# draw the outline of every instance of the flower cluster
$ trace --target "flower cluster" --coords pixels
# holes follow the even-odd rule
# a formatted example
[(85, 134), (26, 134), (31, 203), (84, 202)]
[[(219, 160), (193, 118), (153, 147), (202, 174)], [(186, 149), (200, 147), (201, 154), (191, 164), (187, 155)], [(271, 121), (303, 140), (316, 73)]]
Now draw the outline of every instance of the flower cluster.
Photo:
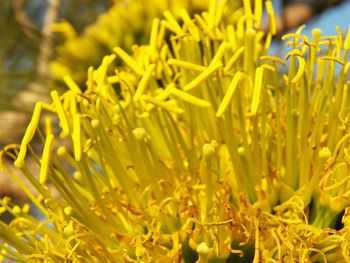
[[(37, 103), (30, 123), (20, 146), (14, 145), (5, 148), (1, 153), (13, 157), (15, 165), (37, 189), (37, 194), (29, 191), (9, 165), (3, 162), (2, 166), (8, 170), (43, 216), (41, 221), (29, 214), (30, 206), (19, 207), (6, 198), (1, 199), (0, 212), (8, 211), (15, 217), (9, 225), (0, 221), (1, 256), (20, 262), (203, 262), (305, 262), (326, 261), (333, 262), (350, 260), (349, 196), (350, 126), (350, 86), (347, 77), (349, 66), (350, 32), (345, 37), (340, 30), (338, 36), (322, 36), (321, 30), (315, 29), (311, 40), (302, 35), (302, 26), (297, 32), (283, 37), (292, 49), (285, 58), (266, 55), (275, 29), (273, 9), (270, 0), (266, 1), (266, 9), (270, 19), (270, 33), (259, 31), (262, 14), (262, 1), (245, 1), (234, 23), (226, 24), (222, 18), (227, 9), (225, 2), (212, 0), (209, 11), (192, 17), (183, 9), (179, 14), (179, 21), (168, 11), (164, 11), (164, 19), (153, 19), (148, 45), (134, 46), (132, 56), (117, 46), (112, 55), (106, 56), (98, 68), (89, 67), (86, 87), (79, 87), (69, 75), (64, 78), (69, 90), (61, 95), (53, 90), (51, 104)], [(29, 153), (40, 168), (39, 178), (27, 168), (25, 156)], [(43, 141), (42, 157), (37, 156), (30, 145), (34, 135)], [(46, 114), (44, 127), (39, 127), (40, 115)], [(123, 66), (113, 67), (116, 60)]]

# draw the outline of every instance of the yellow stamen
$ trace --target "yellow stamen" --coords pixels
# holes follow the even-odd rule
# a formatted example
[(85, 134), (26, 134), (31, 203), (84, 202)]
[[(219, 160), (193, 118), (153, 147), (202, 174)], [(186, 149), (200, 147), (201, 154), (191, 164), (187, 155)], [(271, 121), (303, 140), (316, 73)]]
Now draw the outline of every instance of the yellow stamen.
[(228, 25), (227, 28), (227, 37), (229, 44), (230, 42), (231, 48), (232, 50), (236, 50), (237, 43), (236, 42), (236, 37), (235, 30), (233, 26), (234, 25)]
[(50, 165), (51, 154), (52, 150), (52, 145), (54, 137), (53, 134), (49, 134), (46, 139), (44, 146), (42, 158), (41, 163), (40, 173), (39, 178), (39, 182), (40, 184), (44, 184), (46, 182), (48, 174), (48, 170)]
[[(250, 0), (243, 0), (243, 3), (245, 14), (247, 17), (252, 17), (252, 13), (251, 2)], [(251, 19), (247, 19), (246, 26), (247, 24), (247, 29), (252, 29), (253, 25), (253, 21)]]
[(341, 29), (339, 26), (336, 26), (336, 29), (338, 33), (338, 42), (337, 40), (338, 44), (338, 48), (340, 48), (338, 49), (343, 48), (343, 39), (344, 39), (342, 30)]
[(79, 87), (72, 78), (68, 75), (67, 75), (63, 77), (64, 82), (65, 82), (69, 89), (73, 91), (73, 92), (77, 94), (81, 93), (81, 89)]
[[(321, 49), (319, 45), (315, 43), (309, 42), (308, 40), (304, 39), (304, 44), (307, 46), (315, 48), (317, 51), (321, 51)], [(302, 47), (305, 48), (305, 47), (306, 46)]]
[(263, 60), (269, 60), (280, 63), (281, 65), (286, 66), (286, 64), (284, 60), (280, 58), (275, 56), (265, 55), (266, 56), (261, 56), (260, 59)]
[(295, 33), (286, 33), (288, 34), (284, 34), (281, 38), (283, 42), (284, 41), (289, 38), (298, 39), (302, 39), (300, 40), (305, 41), (305, 36)]
[(150, 41), (149, 44), (152, 51), (153, 53), (157, 48), (157, 43), (158, 33), (160, 21), (158, 18), (155, 18), (152, 23), (151, 33), (150, 37)]
[(276, 68), (271, 65), (267, 64), (263, 64), (261, 67), (265, 69), (269, 70), (273, 72), (276, 72)]
[(21, 143), (27, 145), (32, 139), (34, 135), (39, 122), (42, 109), (42, 104), (41, 102), (37, 102), (35, 106), (31, 120)]
[(271, 1), (267, 0), (265, 3), (267, 13), (269, 17), (270, 21), (270, 29), (271, 35), (276, 35), (277, 31), (275, 17), (274, 10)]
[(48, 135), (52, 134), (52, 130), (51, 119), (50, 117), (46, 117), (45, 120), (46, 135)]
[(111, 76), (107, 77), (107, 82), (108, 84), (112, 84), (119, 83), (121, 81), (119, 76), (115, 75), (116, 76)]
[(196, 27), (191, 18), (186, 9), (181, 9), (179, 12), (179, 14), (181, 18), (184, 22), (186, 24), (191, 27)]
[(207, 34), (208, 34), (208, 36), (212, 38), (214, 37), (212, 32), (207, 24), (202, 17), (196, 14), (197, 15), (194, 15), (195, 20), (196, 20), (199, 25), (200, 29), (201, 27), (203, 31)]
[(342, 65), (345, 65), (345, 62), (342, 60), (336, 57), (332, 56), (324, 56), (319, 58), (322, 60), (328, 60), (337, 62)]
[(217, 1), (215, 0), (210, 0), (209, 7), (209, 17), (208, 22), (209, 26), (211, 29), (214, 28), (216, 19), (215, 18), (218, 5)]
[(320, 46), (327, 45), (328, 46), (332, 44), (332, 45), (335, 44), (334, 41), (329, 40), (325, 40), (323, 41), (319, 41), (318, 44)]
[(256, 70), (255, 80), (254, 85), (252, 101), (251, 106), (251, 111), (252, 115), (256, 115), (258, 108), (260, 97), (263, 79), (263, 73), (264, 69), (262, 67), (258, 67)]
[[(141, 98), (141, 100), (151, 103), (164, 109), (164, 110), (171, 111), (176, 113), (181, 114), (185, 111), (184, 110), (171, 104), (154, 98), (147, 95), (142, 95)], [(153, 106), (152, 108), (147, 109), (149, 110), (152, 110)]]
[(72, 135), (74, 150), (74, 156), (76, 161), (80, 161), (81, 159), (82, 154), (81, 137), (81, 122), (80, 115), (76, 114), (78, 115), (74, 115), (73, 120), (73, 137)]
[(222, 59), (226, 50), (227, 50), (228, 44), (227, 42), (223, 42), (219, 47), (211, 62), (210, 63), (209, 67), (210, 67), (216, 63), (219, 62), (221, 62)]
[(227, 73), (233, 66), (236, 63), (243, 53), (245, 49), (245, 47), (243, 46), (241, 47), (240, 47), (230, 59), (226, 65), (224, 69), (224, 72)]
[(344, 41), (344, 49), (348, 50), (349, 48), (350, 50), (350, 27), (349, 25), (348, 30), (346, 37)]
[(348, 72), (350, 68), (350, 61), (348, 61), (345, 66), (344, 69), (344, 74), (346, 75)]
[(160, 47), (161, 47), (164, 41), (164, 36), (166, 32), (166, 28), (162, 22), (164, 21), (161, 21), (158, 32), (157, 42), (157, 46)]
[[(162, 48), (160, 53), (161, 61), (166, 61), (169, 56), (169, 49), (168, 45), (164, 45)], [(173, 73), (171, 68), (170, 67), (167, 63), (163, 63), (162, 65), (163, 67), (163, 71), (170, 76), (172, 76)]]
[[(5, 152), (4, 150), (0, 150), (0, 172), (2, 172), (6, 169), (5, 168), (3, 161), (3, 156)], [(1, 215), (1, 211), (0, 213)]]
[(138, 101), (142, 94), (145, 93), (148, 84), (152, 74), (155, 68), (155, 64), (152, 64), (147, 67), (147, 68), (144, 75), (142, 77), (140, 81), (137, 89), (133, 98), (133, 99), (135, 102)]
[(255, 23), (255, 27), (257, 30), (260, 26), (260, 24), (262, 16), (263, 11), (262, 10), (262, 1), (260, 0), (255, 0), (254, 5), (254, 9)]
[(23, 165), (27, 150), (27, 146), (30, 142), (34, 136), (36, 130), (39, 122), (42, 108), (42, 102), (38, 102), (35, 106), (33, 113), (32, 118), (30, 122), (22, 140), (22, 141), (17, 159), (14, 163), (15, 166), (19, 168)]
[(136, 73), (141, 76), (144, 74), (144, 70), (140, 67), (136, 61), (123, 50), (119, 47), (117, 47), (112, 50), (130, 67), (130, 68), (136, 72), (134, 73)]
[(296, 56), (303, 57), (303, 54), (300, 50), (294, 49), (288, 53), (285, 57), (285, 60), (288, 60), (290, 56)]
[(76, 96), (72, 93), (70, 93), (69, 100), (70, 105), (69, 106), (72, 117), (73, 116), (77, 113), (77, 111)]
[(166, 18), (169, 23), (170, 28), (169, 29), (175, 33), (179, 35), (183, 35), (184, 33), (176, 20), (173, 16), (171, 12), (167, 10), (163, 12), (164, 17)]
[(296, 34), (299, 34), (300, 35), (306, 26), (304, 23), (303, 25), (299, 26), (297, 30), (296, 29)]
[(57, 92), (55, 90), (51, 92), (51, 96), (57, 112), (58, 117), (59, 117), (62, 129), (63, 130), (62, 135), (65, 136), (69, 134), (69, 127), (65, 112), (62, 105)]
[(200, 39), (199, 32), (198, 34), (198, 29), (190, 17), (190, 16), (186, 10), (185, 9), (181, 9), (179, 13), (180, 16), (184, 22), (184, 24), (185, 26), (192, 35), (196, 41), (199, 41)]
[(94, 70), (92, 66), (91, 65), (88, 69), (88, 74), (87, 85), (87, 89), (90, 90), (93, 88), (94, 80), (93, 81), (93, 76)]
[(192, 70), (201, 72), (207, 69), (205, 66), (200, 65), (196, 64), (186, 61), (175, 59), (169, 59), (167, 62), (167, 64)]
[(243, 73), (240, 71), (238, 71), (233, 78), (229, 86), (221, 103), (217, 111), (216, 116), (217, 118), (221, 117), (227, 108), (238, 85), (243, 76)]
[(53, 105), (45, 103), (42, 103), (42, 107), (41, 105), (42, 109), (43, 109), (50, 112), (55, 113), (56, 113), (55, 109), (54, 109)]
[(188, 102), (194, 105), (201, 107), (209, 107), (211, 104), (207, 101), (200, 99), (190, 94), (175, 88), (176, 87), (169, 87), (169, 93)]
[(298, 70), (296, 74), (292, 80), (292, 83), (295, 83), (299, 81), (303, 75), (303, 74), (305, 71), (305, 65), (306, 63), (304, 58), (299, 56), (297, 56), (297, 57), (299, 64)]
[(265, 51), (267, 51), (270, 47), (272, 39), (272, 34), (270, 33), (268, 33), (265, 41), (264, 46)]
[(220, 62), (218, 62), (209, 67), (204, 71), (200, 74), (193, 80), (189, 83), (184, 86), (184, 90), (187, 91), (191, 90), (196, 87), (201, 83), (204, 81), (212, 74), (222, 67), (222, 63)]
[(245, 14), (240, 17), (237, 23), (237, 36), (240, 40), (241, 39), (243, 38), (245, 34), (244, 33), (246, 30), (244, 23), (246, 22), (247, 26), (250, 22), (251, 26), (247, 28), (249, 31), (253, 30), (252, 28), (252, 24), (255, 18), (252, 14), (250, 15)]

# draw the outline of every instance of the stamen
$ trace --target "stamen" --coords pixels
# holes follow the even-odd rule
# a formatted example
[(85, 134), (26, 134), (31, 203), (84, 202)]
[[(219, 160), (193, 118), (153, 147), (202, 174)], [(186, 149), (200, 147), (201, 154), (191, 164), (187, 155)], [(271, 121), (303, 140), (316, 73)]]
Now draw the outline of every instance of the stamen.
[(297, 57), (299, 64), (298, 70), (296, 74), (292, 80), (292, 83), (295, 83), (299, 81), (302, 77), (305, 71), (305, 67), (306, 63), (304, 58), (299, 56), (297, 56)]
[(52, 130), (51, 119), (50, 117), (46, 117), (45, 120), (45, 125), (46, 135), (52, 134)]
[(188, 30), (192, 35), (196, 41), (199, 41), (200, 39), (199, 32), (198, 34), (198, 29), (190, 17), (188, 13), (185, 9), (181, 9), (179, 13), (179, 14), (181, 18), (184, 22), (185, 28), (189, 29)]
[[(253, 14), (252, 15), (251, 1), (249, 0), (243, 0), (244, 11), (246, 16), (249, 17), (251, 17), (256, 18), (252, 16)], [(247, 19), (246, 26), (247, 24), (247, 30), (252, 29), (253, 25), (253, 21), (251, 19)]]
[(294, 40), (297, 39), (302, 39), (300, 40), (305, 41), (305, 36), (295, 33), (286, 33), (288, 34), (284, 34), (281, 38), (282, 41), (284, 41), (289, 38), (293, 38)]
[(233, 26), (234, 25), (228, 25), (226, 31), (227, 29), (227, 36), (228, 42), (229, 42), (231, 46), (231, 50), (236, 50), (237, 45), (236, 41), (236, 37), (235, 30)]
[(241, 47), (240, 47), (230, 59), (226, 65), (224, 69), (225, 74), (226, 73), (230, 70), (231, 70), (233, 66), (238, 60), (241, 56), (245, 50), (245, 47), (243, 46)]
[(92, 90), (94, 85), (94, 81), (93, 76), (94, 70), (92, 66), (91, 65), (88, 69), (88, 74), (86, 75), (88, 75), (87, 79), (88, 77), (87, 82), (87, 88), (88, 90)]
[[(147, 95), (142, 95), (141, 98), (141, 100), (143, 100), (147, 102), (151, 103), (164, 109), (168, 111), (171, 111), (176, 113), (181, 114), (185, 111), (184, 110), (180, 108), (165, 102), (154, 98)], [(149, 110), (151, 110), (150, 108)]]
[(260, 59), (263, 60), (269, 60), (280, 63), (281, 65), (286, 66), (286, 64), (284, 60), (278, 57), (274, 56), (264, 55), (266, 56), (261, 56)]
[(243, 74), (241, 71), (238, 71), (233, 78), (221, 103), (217, 111), (216, 116), (217, 118), (221, 117), (226, 110), (238, 85), (238, 84), (244, 75)]
[(79, 87), (71, 77), (72, 76), (67, 75), (63, 77), (64, 82), (65, 82), (69, 89), (73, 91), (75, 94), (79, 94), (81, 93), (81, 89)]
[(290, 56), (294, 56), (303, 57), (303, 54), (300, 50), (294, 49), (291, 51), (285, 56), (285, 60), (288, 60)]
[(54, 137), (53, 134), (49, 134), (46, 139), (44, 146), (41, 164), (39, 179), (39, 183), (42, 184), (43, 184), (46, 182), (50, 165), (50, 161), (52, 152), (52, 145)]
[(257, 112), (260, 99), (261, 89), (262, 88), (263, 76), (264, 69), (262, 67), (258, 67), (256, 70), (254, 86), (253, 93), (252, 101), (251, 106), (251, 111), (252, 115), (256, 115)]
[(149, 44), (152, 51), (153, 52), (155, 52), (157, 48), (157, 43), (158, 33), (160, 21), (158, 18), (155, 18), (152, 22), (152, 26), (151, 31), (150, 40)]
[(74, 156), (76, 161), (80, 161), (81, 159), (82, 154), (81, 135), (81, 120), (80, 115), (76, 114), (78, 115), (74, 115), (73, 120), (73, 135), (72, 135), (74, 150)]
[(169, 23), (168, 24), (170, 28), (169, 29), (178, 35), (183, 35), (184, 33), (176, 20), (173, 16), (171, 12), (167, 10), (163, 12), (164, 17), (166, 18)]
[(191, 90), (195, 88), (201, 83), (207, 79), (211, 75), (223, 66), (221, 62), (218, 62), (209, 67), (204, 71), (200, 74), (193, 80), (189, 83), (184, 86), (184, 90), (187, 91)]
[(337, 62), (342, 65), (345, 65), (345, 62), (342, 60), (336, 57), (332, 56), (324, 56), (319, 58), (322, 60), (328, 60)]
[(350, 48), (350, 27), (349, 25), (348, 30), (346, 37), (344, 41), (344, 48), (345, 50), (349, 50)]
[(183, 68), (192, 70), (201, 72), (207, 69), (207, 67), (201, 65), (195, 64), (191, 62), (175, 59), (169, 59), (167, 62), (167, 64), (172, 65)]
[(276, 68), (271, 65), (267, 64), (263, 64), (261, 67), (265, 69), (269, 70), (273, 72), (276, 72)]
[(136, 73), (141, 76), (144, 74), (144, 70), (140, 67), (136, 61), (123, 50), (119, 47), (117, 47), (112, 50), (130, 67), (130, 68), (136, 72), (134, 73)]
[(221, 62), (222, 59), (226, 50), (227, 50), (228, 44), (227, 42), (223, 42), (218, 49), (212, 60), (209, 65), (209, 67), (213, 66), (215, 63), (220, 62)]
[(42, 107), (42, 103), (38, 102), (35, 106), (33, 113), (32, 118), (25, 133), (20, 146), (20, 150), (17, 159), (14, 163), (15, 167), (19, 168), (23, 166), (27, 150), (27, 146), (30, 142), (34, 136), (36, 130), (40, 119), (41, 111)]
[(263, 11), (262, 8), (262, 1), (260, 0), (255, 0), (254, 4), (254, 8), (255, 24), (255, 28), (258, 29), (259, 29), (261, 21)]
[(194, 105), (201, 107), (208, 107), (212, 105), (207, 101), (203, 100), (191, 95), (190, 94), (175, 88), (176, 87), (169, 87), (169, 93), (188, 102)]
[(155, 64), (152, 64), (147, 67), (146, 71), (142, 77), (140, 81), (137, 89), (133, 98), (134, 103), (135, 102), (138, 101), (142, 94), (145, 93), (147, 87), (152, 74), (155, 68)]
[(271, 32), (271, 35), (276, 35), (277, 31), (275, 17), (274, 10), (272, 4), (273, 3), (269, 0), (267, 0), (265, 3), (266, 10), (270, 20), (270, 27), (269, 31)]
[(64, 137), (68, 135), (69, 133), (69, 128), (68, 121), (66, 117), (66, 115), (60, 100), (58, 94), (56, 90), (55, 90), (51, 92), (51, 96), (57, 112), (58, 117), (59, 117), (62, 129), (62, 134)]

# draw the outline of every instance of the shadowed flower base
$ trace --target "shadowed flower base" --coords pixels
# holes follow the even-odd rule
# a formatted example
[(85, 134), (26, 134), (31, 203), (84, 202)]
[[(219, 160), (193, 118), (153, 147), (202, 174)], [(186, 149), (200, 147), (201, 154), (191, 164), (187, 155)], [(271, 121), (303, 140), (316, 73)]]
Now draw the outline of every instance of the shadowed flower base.
[[(349, 132), (349, 83), (346, 78), (350, 64), (347, 60), (350, 43), (350, 35), (324, 36), (316, 29), (311, 40), (303, 36), (301, 27), (296, 33), (283, 36), (292, 50), (284, 59), (265, 55), (274, 31), (274, 15), (270, 1), (266, 2), (271, 31), (266, 36), (258, 29), (262, 12), (262, 1), (255, 1), (254, 7), (246, 0), (234, 24), (227, 24), (222, 18), (225, 12), (225, 1), (212, 1), (209, 11), (191, 18), (184, 9), (178, 22), (169, 11), (164, 13), (165, 19), (154, 19), (148, 46), (134, 46), (132, 56), (117, 46), (114, 54), (104, 57), (100, 68), (88, 70), (85, 92), (68, 76), (64, 77), (69, 89), (62, 96), (53, 90), (51, 104), (37, 103), (30, 123), (20, 146), (12, 145), (13, 151), (0, 151), (14, 159), (16, 167), (28, 178), (40, 195), (32, 194), (5, 162), (1, 165), (9, 171), (31, 201), (46, 218), (40, 222), (28, 214), (28, 206), (19, 207), (6, 198), (1, 199), (1, 212), (8, 211), (16, 217), (8, 224), (0, 222), (2, 256), (20, 262), (196, 262), (333, 262), (349, 260)], [(27, 169), (25, 157), (31, 154), (41, 169), (38, 178)], [(35, 155), (30, 142), (37, 135), (43, 142), (42, 156)], [(46, 117), (44, 128), (37, 125), (44, 112), (58, 119), (59, 135), (52, 117)], [(341, 68), (340, 74), (335, 77), (334, 68), (337, 63)], [(124, 65), (117, 68), (111, 66), (116, 59)], [(59, 197), (52, 195), (49, 184), (58, 191)]]

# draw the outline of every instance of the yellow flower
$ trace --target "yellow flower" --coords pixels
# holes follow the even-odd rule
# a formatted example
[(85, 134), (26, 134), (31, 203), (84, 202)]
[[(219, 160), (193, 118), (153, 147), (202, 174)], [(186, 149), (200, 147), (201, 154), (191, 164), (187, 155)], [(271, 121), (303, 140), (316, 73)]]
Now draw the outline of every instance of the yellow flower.
[[(134, 46), (130, 54), (120, 47), (113, 48), (115, 54), (104, 57), (101, 66), (88, 69), (86, 88), (79, 86), (69, 77), (64, 78), (69, 90), (61, 95), (53, 91), (51, 105), (38, 103), (21, 146), (6, 147), (0, 154), (16, 160), (17, 169), (24, 174), (36, 189), (35, 194), (23, 184), (14, 170), (4, 161), (1, 166), (9, 171), (31, 201), (45, 217), (41, 221), (28, 214), (28, 206), (21, 208), (6, 197), (0, 200), (0, 213), (7, 211), (15, 217), (9, 225), (0, 221), (1, 255), (14, 261), (85, 262), (170, 262), (174, 261), (197, 262), (231, 262), (239, 259), (256, 262), (288, 260), (302, 262), (326, 261), (349, 261), (349, 160), (349, 84), (347, 80), (349, 37), (327, 37), (328, 45), (324, 52), (319, 48), (324, 40), (317, 29), (310, 41), (301, 35), (302, 26), (295, 34), (289, 34), (291, 51), (284, 59), (268, 56), (264, 53), (274, 32), (271, 1), (266, 2), (272, 26), (265, 43), (261, 43), (264, 33), (260, 32), (261, 2), (243, 1), (244, 5), (235, 12), (233, 25), (225, 19), (227, 2), (212, 0), (208, 11), (191, 19), (184, 10), (178, 18), (169, 11), (164, 13), (164, 19), (155, 19), (149, 45)], [(45, 110), (55, 114), (58, 129), (54, 129), (52, 122), (46, 121), (46, 133), (38, 126), (40, 117)], [(42, 160), (34, 153), (31, 145), (35, 132), (44, 145)], [(41, 169), (39, 179), (27, 168), (25, 156), (30, 154)], [(337, 76), (334, 71), (336, 62), (342, 68)], [(281, 72), (279, 66), (285, 66), (286, 73)], [(62, 130), (60, 137), (53, 133)], [(55, 196), (51, 189), (58, 190)]]

